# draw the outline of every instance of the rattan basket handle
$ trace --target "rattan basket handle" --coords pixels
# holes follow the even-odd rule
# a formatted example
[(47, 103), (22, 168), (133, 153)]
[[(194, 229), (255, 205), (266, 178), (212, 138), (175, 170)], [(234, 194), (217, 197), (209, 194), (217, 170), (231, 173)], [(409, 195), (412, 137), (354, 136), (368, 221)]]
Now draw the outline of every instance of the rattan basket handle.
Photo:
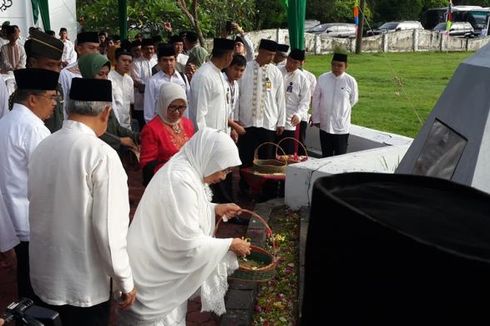
[[(261, 216), (254, 212), (246, 209), (242, 209), (240, 213), (247, 213), (249, 214), (258, 220), (263, 224), (264, 224), (266, 231), (266, 237), (267, 237), (271, 238), (272, 246), (272, 255), (274, 260), (276, 260), (277, 249), (274, 237), (273, 238), (272, 230), (268, 224)], [(221, 216), (215, 226), (215, 229), (213, 235), (215, 236), (220, 224), (222, 223), (223, 219)]]
[[(257, 159), (258, 159), (258, 151), (262, 146), (267, 144), (272, 145), (274, 145), (276, 148), (276, 158), (277, 156), (277, 150), (280, 149), (283, 154), (283, 155), (287, 155), (286, 154), (282, 148), (278, 144), (271, 142), (265, 142), (257, 146), (257, 147), (254, 152), (254, 160)], [(287, 162), (283, 162), (285, 163), (286, 166), (287, 164)]]
[[(282, 138), (277, 144), (282, 150), (282, 146), (281, 148), (280, 145), (284, 140), (293, 140), (297, 142), (303, 149), (305, 153), (305, 156), (308, 157), (308, 153), (306, 147), (297, 139), (293, 137), (284, 137), (286, 138)], [(276, 149), (276, 157), (277, 155), (277, 147)], [(294, 153), (297, 154), (297, 152)], [(284, 154), (284, 151), (283, 152)]]

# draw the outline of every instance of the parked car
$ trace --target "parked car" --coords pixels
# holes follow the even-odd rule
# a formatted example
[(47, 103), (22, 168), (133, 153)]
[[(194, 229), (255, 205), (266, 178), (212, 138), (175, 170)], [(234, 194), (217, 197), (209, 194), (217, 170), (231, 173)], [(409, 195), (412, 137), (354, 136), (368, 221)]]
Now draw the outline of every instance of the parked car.
[[(450, 36), (462, 37), (466, 37), (471, 38), (476, 36), (473, 26), (468, 22), (453, 22), (448, 32)], [(446, 22), (443, 22), (436, 25), (433, 30), (442, 33), (446, 32)]]
[(417, 21), (401, 21), (399, 22), (389, 22), (385, 23), (378, 28), (373, 30), (368, 30), (367, 33), (368, 36), (375, 35), (384, 34), (389, 32), (393, 32), (402, 30), (423, 29), (423, 27), (421, 23)]
[(312, 28), (320, 24), (320, 21), (316, 20), (305, 20), (304, 24), (304, 28), (306, 32), (307, 31)]
[(326, 24), (321, 24), (314, 27), (306, 31), (308, 32), (321, 35), (325, 35), (331, 37), (356, 37), (356, 25), (349, 23), (324, 23)]

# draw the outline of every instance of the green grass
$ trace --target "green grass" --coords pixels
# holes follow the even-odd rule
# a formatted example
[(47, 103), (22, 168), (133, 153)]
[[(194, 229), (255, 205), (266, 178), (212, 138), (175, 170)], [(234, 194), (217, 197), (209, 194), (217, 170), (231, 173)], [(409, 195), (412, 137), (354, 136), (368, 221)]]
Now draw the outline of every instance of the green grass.
[[(371, 128), (403, 135), (411, 137), (415, 137), (439, 98), (459, 64), (474, 53), (471, 52), (419, 52), (415, 53), (383, 53), (354, 55), (349, 55), (349, 64), (347, 72), (357, 79), (359, 87), (359, 103), (353, 108), (352, 123)], [(331, 54), (323, 56), (308, 56), (305, 68), (318, 76), (330, 69)]]

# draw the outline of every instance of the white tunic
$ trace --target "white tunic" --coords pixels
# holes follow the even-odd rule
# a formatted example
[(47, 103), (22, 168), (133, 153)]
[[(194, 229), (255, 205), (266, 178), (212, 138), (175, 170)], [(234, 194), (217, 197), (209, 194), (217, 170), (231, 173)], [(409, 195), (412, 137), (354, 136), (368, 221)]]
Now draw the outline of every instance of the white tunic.
[(2, 61), (1, 65), (3, 69), (7, 71), (11, 71), (19, 69), (22, 69), (26, 67), (26, 59), (27, 59), (25, 50), (23, 44), (22, 45), (19, 40), (12, 46), (8, 43), (1, 46), (0, 51), (0, 57)]
[(191, 82), (190, 101), (191, 109), (189, 114), (197, 129), (208, 127), (228, 132), (228, 119), (230, 114), (231, 94), (230, 88), (228, 83), (225, 79), (220, 69), (214, 65), (211, 61), (203, 64), (196, 72), (192, 78)]
[(28, 165), (33, 151), (43, 139), (50, 135), (50, 131), (45, 126), (42, 120), (38, 117), (29, 109), (23, 105), (15, 103), (12, 110), (3, 117), (0, 121), (0, 162), (0, 188), (1, 192), (0, 199), (1, 202), (0, 207), (0, 253), (12, 248), (21, 241), (29, 241), (29, 222), (28, 217), (29, 205), (27, 185), (28, 181)]
[(113, 96), (113, 107), (114, 113), (120, 125), (128, 129), (131, 129), (131, 118), (130, 107), (131, 103), (134, 103), (134, 87), (132, 78), (126, 74), (122, 75), (114, 70), (110, 70), (108, 77), (112, 82)]
[(59, 82), (62, 88), (64, 101), (63, 102), (63, 111), (65, 120), (68, 118), (69, 114), (67, 111), (68, 100), (71, 87), (72, 79), (77, 77), (81, 78), (82, 76), (79, 70), (78, 61), (68, 65), (63, 69), (61, 70), (59, 78)]
[(344, 73), (337, 77), (332, 72), (328, 72), (321, 75), (318, 80), (313, 96), (312, 103), (313, 108), (312, 113), (312, 123), (320, 123), (320, 129), (331, 134), (348, 134), (350, 130), (351, 120), (351, 113), (352, 107), (358, 102), (358, 88), (356, 80), (348, 74)]
[[(310, 84), (310, 95), (312, 96), (314, 91), (316, 87), (317, 81), (316, 76), (312, 73), (304, 69), (303, 68), (303, 72), (307, 78)], [(304, 121), (308, 122), (309, 120), (309, 114), (308, 112), (302, 117), (302, 121)], [(310, 100), (309, 107), (311, 107), (311, 98)]]
[[(148, 81), (152, 76), (152, 69), (157, 63), (156, 57), (153, 57), (149, 60), (143, 57), (141, 57), (134, 60), (132, 67), (131, 76), (136, 85), (136, 82), (146, 85)], [(139, 111), (144, 111), (144, 93), (139, 92), (138, 88), (134, 87), (134, 110)]]
[(151, 77), (148, 81), (146, 85), (144, 96), (144, 117), (146, 122), (148, 122), (154, 118), (157, 114), (157, 102), (160, 92), (160, 86), (164, 83), (174, 83), (182, 87), (188, 97), (189, 91), (189, 83), (186, 76), (183, 77), (179, 72), (175, 70), (173, 75), (168, 75), (162, 71), (160, 71)]
[(279, 68), (284, 77), (284, 82), (286, 101), (286, 121), (285, 130), (289, 130), (291, 131), (296, 130), (296, 126), (291, 125), (291, 120), (294, 115), (301, 119), (307, 114), (309, 104), (311, 97), (310, 88), (310, 84), (307, 78), (301, 70), (297, 69), (292, 72), (287, 72), (286, 66), (281, 66)]
[(282, 75), (278, 68), (272, 64), (268, 64), (260, 67), (256, 60), (248, 62), (243, 76), (239, 81), (240, 93), (238, 112), (239, 120), (247, 127), (257, 127), (269, 130), (274, 131), (279, 127), (284, 127), (286, 117), (284, 84)]
[(228, 82), (228, 86), (230, 87), (230, 95), (231, 100), (230, 107), (230, 111), (229, 118), (231, 119), (238, 120), (238, 116), (234, 116), (238, 114), (238, 110), (237, 110), (239, 103), (239, 86), (237, 81), (235, 79), (231, 84), (226, 73), (223, 73), (224, 79)]
[(8, 90), (5, 81), (1, 75), (0, 77), (0, 118), (7, 114), (8, 110), (9, 91)]
[(61, 41), (65, 44), (64, 45), (62, 56), (62, 62), (66, 62), (69, 64), (71, 64), (77, 61), (77, 54), (75, 51), (73, 43), (69, 40), (63, 40)]
[(31, 282), (35, 293), (46, 303), (54, 305), (62, 305), (67, 304), (82, 307), (89, 307), (109, 300), (110, 277), (113, 277), (114, 287), (128, 293), (134, 286), (126, 248), (126, 239), (129, 221), (129, 206), (127, 177), (118, 155), (112, 148), (97, 137), (92, 129), (82, 123), (69, 120), (65, 120), (61, 129), (43, 141), (32, 156), (29, 179), (31, 238), (29, 249)]

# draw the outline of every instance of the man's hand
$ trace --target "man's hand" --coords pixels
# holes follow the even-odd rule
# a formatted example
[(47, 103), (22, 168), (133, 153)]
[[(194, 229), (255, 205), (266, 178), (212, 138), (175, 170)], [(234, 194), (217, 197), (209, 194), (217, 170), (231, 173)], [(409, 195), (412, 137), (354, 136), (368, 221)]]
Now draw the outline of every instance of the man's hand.
[(276, 129), (276, 133), (278, 136), (282, 135), (283, 131), (284, 131), (284, 127), (277, 127)]
[(5, 269), (10, 271), (14, 269), (17, 263), (16, 254), (15, 255), (15, 250), (13, 248), (5, 252), (1, 253), (0, 254), (0, 268)]
[(171, 23), (167, 21), (168, 22), (164, 22), (163, 25), (164, 30), (168, 32), (172, 32), (173, 29)]
[(121, 137), (120, 140), (122, 145), (126, 146), (134, 150), (139, 150), (137, 145), (134, 142), (132, 138), (128, 137)]
[(119, 308), (120, 308), (124, 310), (129, 308), (134, 302), (136, 298), (136, 288), (134, 288), (128, 293), (122, 293), (119, 303), (118, 302)]
[(250, 254), (251, 251), (250, 242), (238, 238), (234, 238), (230, 246), (230, 250), (236, 254), (237, 256), (244, 257)]
[(294, 126), (298, 125), (301, 121), (300, 117), (298, 115), (294, 114), (293, 115), (291, 119), (291, 124)]
[(233, 203), (228, 203), (226, 204), (219, 204), (215, 206), (215, 214), (221, 217), (224, 215), (229, 218), (229, 217), (233, 217), (237, 215), (241, 212), (241, 207)]

